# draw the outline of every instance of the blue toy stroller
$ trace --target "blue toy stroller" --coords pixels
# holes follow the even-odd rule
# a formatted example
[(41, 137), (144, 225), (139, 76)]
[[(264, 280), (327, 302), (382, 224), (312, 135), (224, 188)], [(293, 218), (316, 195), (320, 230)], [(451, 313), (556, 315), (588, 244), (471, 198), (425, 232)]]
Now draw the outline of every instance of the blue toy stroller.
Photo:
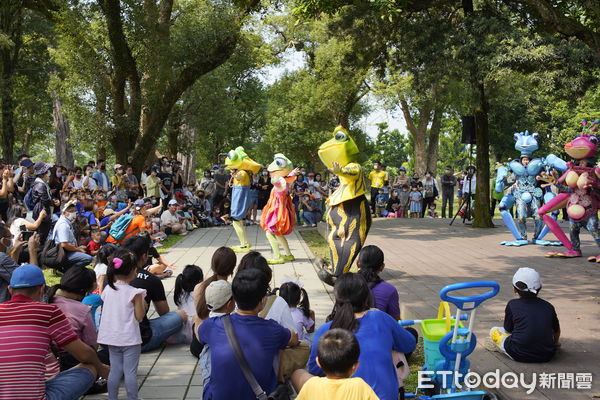
[[(425, 352), (425, 363), (423, 370), (432, 372), (430, 378), (433, 385), (433, 393), (439, 393), (432, 396), (407, 393), (404, 398), (415, 398), (421, 400), (447, 399), (466, 400), (475, 400), (494, 399), (493, 395), (484, 391), (471, 391), (464, 381), (464, 377), (470, 371), (470, 362), (467, 358), (475, 349), (477, 340), (473, 331), (477, 307), (486, 300), (496, 296), (500, 289), (499, 284), (493, 281), (478, 281), (461, 283), (449, 285), (443, 288), (440, 293), (441, 303), (437, 319), (427, 320), (407, 320), (399, 321), (400, 325), (405, 326), (420, 324), (422, 328)], [(467, 297), (453, 296), (449, 293), (467, 289), (490, 289), (485, 293)], [(450, 316), (449, 303), (454, 304), (457, 308), (455, 317)], [(469, 321), (468, 328), (464, 327), (460, 321)], [(466, 388), (466, 391), (458, 392), (459, 387)], [(442, 319), (442, 310), (445, 310), (445, 315)], [(467, 311), (468, 315), (461, 313)]]

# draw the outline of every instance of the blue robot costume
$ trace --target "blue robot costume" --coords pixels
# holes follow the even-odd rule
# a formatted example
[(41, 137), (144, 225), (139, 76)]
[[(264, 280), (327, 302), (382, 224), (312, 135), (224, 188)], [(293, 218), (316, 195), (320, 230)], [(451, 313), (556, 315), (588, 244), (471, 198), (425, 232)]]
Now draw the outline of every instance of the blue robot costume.
[[(529, 244), (548, 245), (561, 245), (561, 243), (542, 240), (549, 230), (545, 225), (537, 213), (542, 204), (551, 200), (555, 195), (548, 186), (545, 193), (543, 189), (538, 186), (538, 176), (544, 171), (554, 168), (562, 173), (567, 169), (566, 162), (551, 154), (544, 158), (532, 158), (532, 154), (540, 147), (537, 140), (538, 134), (526, 131), (514, 134), (515, 144), (515, 149), (521, 153), (520, 159), (510, 161), (507, 166), (498, 167), (495, 189), (496, 193), (503, 193), (510, 173), (514, 179), (514, 183), (507, 191), (500, 202), (499, 209), (504, 222), (516, 240), (500, 242), (502, 245), (513, 246), (520, 246)], [(533, 218), (535, 222), (535, 230), (531, 242), (527, 240), (526, 218)], [(515, 208), (517, 224), (508, 211), (514, 204)]]

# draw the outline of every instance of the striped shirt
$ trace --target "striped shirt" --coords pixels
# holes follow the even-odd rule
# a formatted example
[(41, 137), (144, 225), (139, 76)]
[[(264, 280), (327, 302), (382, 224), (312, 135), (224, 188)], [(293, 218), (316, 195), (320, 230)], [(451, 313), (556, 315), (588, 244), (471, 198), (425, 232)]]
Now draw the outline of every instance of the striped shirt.
[(0, 400), (15, 400), (19, 399), (36, 400), (45, 400), (45, 359), (50, 350), (50, 346), (52, 342), (61, 347), (69, 344), (78, 338), (76, 334), (72, 329), (68, 320), (56, 305), (37, 302), (26, 296), (19, 294), (15, 294), (10, 301), (0, 304)]

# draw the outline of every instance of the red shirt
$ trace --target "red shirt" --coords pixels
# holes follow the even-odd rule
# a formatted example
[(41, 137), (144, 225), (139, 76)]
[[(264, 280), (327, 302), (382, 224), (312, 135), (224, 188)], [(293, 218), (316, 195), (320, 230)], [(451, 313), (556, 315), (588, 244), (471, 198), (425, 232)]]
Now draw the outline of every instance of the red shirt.
[(53, 342), (60, 347), (64, 347), (78, 338), (66, 317), (56, 305), (37, 302), (26, 296), (19, 294), (15, 294), (10, 301), (0, 304), (0, 400), (15, 400), (19, 399), (36, 400), (45, 400), (45, 359), (50, 350), (50, 344)]
[(101, 247), (101, 245), (93, 240), (90, 240), (87, 245), (86, 247), (87, 249), (87, 253), (90, 254), (91, 254), (92, 251), (98, 251)]

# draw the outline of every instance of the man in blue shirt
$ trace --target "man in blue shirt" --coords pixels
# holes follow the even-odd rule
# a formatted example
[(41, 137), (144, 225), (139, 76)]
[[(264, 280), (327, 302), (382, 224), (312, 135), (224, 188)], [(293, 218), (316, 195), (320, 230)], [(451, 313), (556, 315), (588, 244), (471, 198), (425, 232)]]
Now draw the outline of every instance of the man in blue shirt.
[[(289, 346), (298, 345), (297, 334), (285, 328), (272, 320), (266, 320), (258, 316), (259, 312), (265, 307), (268, 282), (263, 272), (255, 268), (251, 268), (237, 273), (232, 284), (233, 297), (239, 310), (231, 316), (232, 325), (245, 357), (256, 379), (265, 393), (271, 393), (277, 387), (277, 372), (274, 368), (274, 359), (279, 356), (279, 351)], [(204, 321), (198, 331), (200, 341), (206, 345), (210, 346), (212, 367), (210, 380), (204, 390), (203, 399), (224, 399), (255, 400), (256, 396), (245, 378), (229, 343), (222, 321), (222, 317), (215, 317)]]
[(87, 254), (85, 246), (77, 246), (77, 242), (72, 224), (77, 215), (76, 210), (76, 206), (74, 201), (69, 201), (63, 208), (62, 213), (55, 225), (52, 235), (53, 240), (64, 249), (66, 258), (66, 265), (63, 266), (63, 272), (72, 267), (85, 267), (91, 264), (92, 260), (91, 256)]
[(102, 188), (105, 192), (111, 189), (111, 183), (109, 178), (106, 172), (105, 161), (103, 160), (97, 160), (97, 168), (92, 177), (96, 182), (98, 186)]

